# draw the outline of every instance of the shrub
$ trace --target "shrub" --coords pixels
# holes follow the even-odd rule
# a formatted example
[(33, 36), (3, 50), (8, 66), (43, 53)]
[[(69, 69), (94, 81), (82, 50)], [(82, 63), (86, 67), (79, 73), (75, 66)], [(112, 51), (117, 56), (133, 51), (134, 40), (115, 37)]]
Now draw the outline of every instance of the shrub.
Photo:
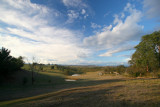
[(116, 72), (120, 74), (121, 74), (125, 73), (126, 69), (126, 67), (122, 65), (118, 66), (107, 66), (104, 71), (106, 72), (104, 73), (112, 73)]
[(127, 68), (127, 73), (128, 71), (129, 75), (134, 76), (132, 77), (144, 76), (146, 75), (146, 73), (145, 69), (136, 67), (135, 66), (131, 66)]

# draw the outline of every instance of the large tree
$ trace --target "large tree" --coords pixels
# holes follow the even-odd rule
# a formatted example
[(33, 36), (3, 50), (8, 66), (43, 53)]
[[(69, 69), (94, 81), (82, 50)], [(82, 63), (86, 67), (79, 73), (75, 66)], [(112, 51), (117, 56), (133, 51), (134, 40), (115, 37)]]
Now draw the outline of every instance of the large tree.
[(142, 38), (140, 43), (135, 47), (136, 51), (135, 52), (132, 56), (131, 60), (129, 62), (131, 65), (142, 68), (148, 72), (149, 71), (160, 68), (160, 31), (157, 31), (153, 33), (148, 35), (144, 35)]
[(10, 51), (9, 50), (2, 47), (2, 49), (0, 49), (0, 78), (4, 77), (2, 78), (4, 78), (9, 76), (15, 72), (16, 71), (20, 70), (21, 68), (24, 64), (23, 58), (21, 56), (17, 58), (14, 57), (10, 55)]

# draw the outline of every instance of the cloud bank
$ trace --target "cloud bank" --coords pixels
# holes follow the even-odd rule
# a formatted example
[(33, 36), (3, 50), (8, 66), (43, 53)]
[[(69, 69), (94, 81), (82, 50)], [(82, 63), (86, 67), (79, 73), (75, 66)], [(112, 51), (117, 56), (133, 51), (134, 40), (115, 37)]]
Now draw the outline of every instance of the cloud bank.
[[(85, 38), (83, 42), (84, 42), (85, 46), (87, 46), (93, 48), (97, 50), (107, 50), (106, 53), (104, 53), (98, 56), (112, 56), (113, 53), (121, 52), (122, 51), (129, 50), (128, 48), (128, 46), (129, 42), (140, 39), (141, 35), (143, 31), (143, 26), (138, 24), (139, 23), (142, 16), (142, 15), (141, 11), (137, 10), (129, 3), (125, 6), (123, 13), (124, 12), (131, 14), (128, 16), (123, 20), (124, 17), (121, 17), (121, 15), (114, 15), (115, 18), (112, 25), (107, 26), (103, 28), (101, 32), (99, 32), (95, 35), (91, 36)], [(134, 46), (130, 46), (129, 48), (132, 49), (133, 49)]]
[[(85, 55), (89, 54), (89, 50), (81, 47), (80, 45), (81, 33), (77, 31), (73, 31), (65, 28), (60, 28), (55, 25), (51, 26), (50, 25), (49, 21), (49, 17), (51, 13), (55, 13), (53, 18), (57, 17), (58, 11), (45, 7), (45, 6), (32, 3), (30, 0), (1, 0), (0, 3), (0, 15), (1, 13), (0, 21), (1, 25), (6, 26), (4, 27), (0, 26), (0, 46), (3, 46), (10, 49), (12, 51), (11, 54), (15, 56), (19, 56), (21, 55), (31, 59), (33, 56), (39, 59), (41, 63), (56, 63), (67, 64), (74, 63), (75, 60), (79, 60), (81, 59), (81, 55)], [(51, 20), (55, 21), (57, 20), (53, 19)]]

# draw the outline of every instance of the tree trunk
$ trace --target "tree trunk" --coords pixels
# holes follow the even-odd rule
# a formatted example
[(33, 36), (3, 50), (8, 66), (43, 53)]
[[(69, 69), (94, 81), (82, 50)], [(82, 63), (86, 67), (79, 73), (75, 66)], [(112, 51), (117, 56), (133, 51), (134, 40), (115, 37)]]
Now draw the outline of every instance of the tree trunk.
[(33, 69), (32, 71), (32, 85), (34, 84), (34, 80), (33, 73)]
[(149, 72), (148, 67), (148, 63), (147, 66), (147, 72)]

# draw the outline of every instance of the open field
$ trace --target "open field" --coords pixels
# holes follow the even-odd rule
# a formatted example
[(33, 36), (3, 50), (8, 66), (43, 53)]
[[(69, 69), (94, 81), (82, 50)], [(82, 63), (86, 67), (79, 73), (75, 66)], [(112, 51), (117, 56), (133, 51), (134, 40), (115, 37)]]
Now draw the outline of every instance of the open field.
[(160, 0), (0, 0), (0, 73), (0, 107), (160, 107)]
[[(23, 90), (19, 89), (15, 89), (15, 92), (7, 90), (1, 90), (1, 95), (2, 93), (1, 99), (0, 106), (19, 106), (17, 107), (25, 106), (29, 107), (32, 106), (37, 107), (41, 106), (42, 107), (47, 106), (64, 107), (83, 107), (81, 106), (91, 107), (95, 106), (96, 107), (101, 107), (105, 106), (112, 107), (136, 106), (153, 107), (159, 107), (160, 105), (160, 79), (152, 78), (131, 78), (122, 76), (118, 76), (106, 74), (102, 76), (98, 76), (98, 72), (88, 72), (79, 76), (65, 76), (57, 72), (55, 73), (49, 73), (45, 72), (47, 73), (43, 73), (43, 75), (47, 75), (54, 78), (54, 77), (58, 78), (57, 81), (62, 81), (56, 84), (58, 85), (51, 86), (55, 83), (48, 83), (48, 84), (44, 82), (44, 84), (40, 83), (39, 84), (37, 83), (33, 88), (33, 86)], [(70, 82), (71, 81), (65, 82), (64, 80), (65, 78), (77, 80), (78, 81)], [(29, 97), (24, 95), (29, 93), (31, 94), (31, 95)], [(21, 94), (25, 96), (23, 97), (25, 98), (19, 98), (18, 96), (22, 97)], [(20, 90), (24, 93), (23, 94), (19, 92)], [(17, 93), (17, 97), (10, 97), (12, 96), (16, 96)], [(5, 97), (6, 94), (6, 98), (3, 99), (2, 97)], [(36, 92), (39, 90), (41, 92)]]

